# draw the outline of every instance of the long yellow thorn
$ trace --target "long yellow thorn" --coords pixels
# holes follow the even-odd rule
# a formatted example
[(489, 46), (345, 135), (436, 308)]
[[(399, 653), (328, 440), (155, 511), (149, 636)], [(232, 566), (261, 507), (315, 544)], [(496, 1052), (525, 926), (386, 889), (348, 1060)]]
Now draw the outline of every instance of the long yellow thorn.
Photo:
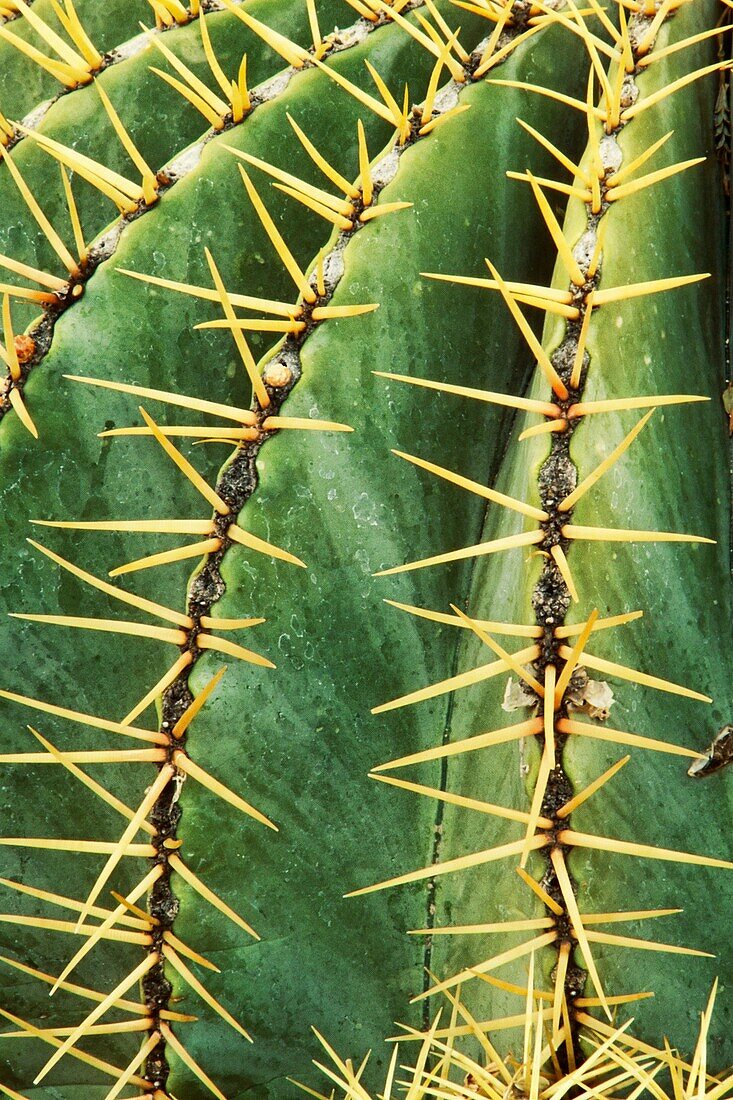
[(562, 512), (569, 511), (586, 492), (591, 489), (627, 450), (649, 421), (655, 410), (651, 409), (641, 419), (607, 458), (600, 463), (593, 472), (586, 477), (572, 492), (561, 501), (557, 508)]
[[(123, 1071), (122, 1069), (74, 1047), (70, 1047), (66, 1052), (78, 1060), (99, 1070), (103, 1073), (117, 1080)], [(0, 1014), (35, 1037), (52, 1046), (61, 1047), (61, 1041), (45, 1034), (42, 1029), (0, 1008)], [(141, 1088), (147, 1088), (149, 1082), (140, 1077), (131, 1077), (130, 1082)]]
[[(206, 104), (214, 118), (210, 120), (214, 126), (217, 121), (220, 129), (224, 117), (229, 112), (230, 104), (219, 97), (202, 81), (166, 46), (162, 35), (148, 32), (148, 41), (160, 52), (183, 79), (195, 95)], [(205, 50), (208, 39), (208, 34), (206, 30), (202, 30), (202, 37)], [(212, 68), (212, 72), (216, 78), (216, 73)], [(212, 51), (210, 57), (214, 56)]]
[(683, 533), (595, 527), (569, 524), (565, 524), (561, 530), (564, 538), (589, 541), (620, 542), (668, 542), (697, 543), (715, 545), (717, 541), (701, 536), (691, 535)]
[(181, 655), (171, 667), (144, 696), (123, 719), (122, 725), (127, 726), (139, 716), (153, 702), (165, 691), (192, 662), (193, 658), (191, 652), (187, 651)]
[(199, 766), (184, 753), (176, 749), (173, 754), (173, 763), (187, 775), (195, 779), (213, 793), (248, 816), (277, 832), (278, 828), (273, 822), (222, 783)]
[[(0, 878), (0, 884), (21, 894), (36, 898), (55, 906), (77, 912), (81, 911), (84, 903), (72, 898), (4, 878)], [(148, 931), (149, 925), (148, 921), (143, 922), (135, 918), (124, 916), (118, 922), (132, 928)], [(110, 915), (111, 911), (99, 906), (92, 906), (91, 915), (102, 919)], [(94, 932), (93, 926), (85, 931)], [(52, 983), (56, 979), (49, 977)]]
[(373, 371), (376, 376), (403, 382), (420, 387), (465, 397), (481, 401), (538, 413), (545, 416), (556, 417), (560, 416), (561, 412), (558, 406), (549, 402), (519, 397), (513, 395), (496, 393), (489, 391), (444, 383), (382, 371)]
[[(486, 814), (526, 824), (530, 816), (525, 812), (459, 795), (449, 791), (433, 788), (384, 775), (370, 772), (368, 777), (389, 785), (443, 801), (447, 803)], [(542, 828), (551, 828), (552, 824), (549, 819), (541, 818)]]
[[(593, 626), (593, 633), (603, 630), (613, 628), (637, 620), (643, 616), (643, 611), (635, 611), (619, 615), (596, 620)], [(575, 636), (581, 634), (585, 627), (586, 623), (580, 623), (576, 624), (569, 624), (557, 627), (554, 632), (556, 638), (563, 639)]]
[[(49, 243), (71, 275), (79, 275), (79, 265), (54, 228), (44, 213), (22, 176), (12, 157), (4, 152), (0, 145), (0, 162), (4, 161), (27, 206)], [(72, 198), (69, 209), (73, 219), (72, 208), (73, 204)], [(67, 202), (69, 192), (67, 190)]]
[(562, 1005), (565, 996), (565, 984), (571, 948), (569, 942), (563, 942), (559, 950), (554, 985), (554, 991), (552, 1013), (552, 1028), (553, 1040), (556, 1044), (561, 1027)]
[(114, 1084), (104, 1098), (104, 1100), (116, 1100), (122, 1090), (131, 1080), (136, 1070), (142, 1065), (158, 1044), (161, 1038), (160, 1032), (154, 1030)]
[(278, 255), (304, 300), (310, 303), (315, 302), (317, 296), (284, 240), (251, 181), (245, 169), (239, 164), (239, 170), (250, 199), (265, 230)]
[(614, 935), (596, 931), (585, 931), (590, 942), (615, 946), (620, 946), (644, 950), (657, 951), (675, 954), (714, 958), (714, 954), (694, 949), (671, 945), (654, 941), (648, 941), (632, 937)]
[(707, 397), (698, 395), (682, 395), (645, 396), (585, 402), (581, 402), (571, 406), (568, 413), (569, 418), (573, 418), (591, 414), (621, 411), (646, 408), (653, 408), (672, 405), (703, 402), (711, 399)]
[(30, 265), (15, 260), (0, 253), (0, 265), (15, 274), (55, 291), (62, 291), (68, 286), (65, 279), (47, 273)]
[(253, 1041), (250, 1035), (205, 987), (196, 977), (169, 945), (163, 945), (162, 953), (170, 964), (184, 979), (191, 988), (219, 1015), (246, 1039), (251, 1042)]
[(543, 725), (544, 743), (542, 755), (536, 779), (526, 830), (524, 844), (520, 857), (520, 869), (525, 869), (530, 850), (530, 845), (536, 833), (539, 824), (542, 805), (545, 796), (550, 775), (556, 765), (556, 751), (553, 701), (555, 692), (556, 670), (554, 665), (548, 664), (544, 671), (543, 697), (545, 701), (543, 711)]
[[(69, 759), (68, 754), (63, 753), (33, 727), (28, 725), (29, 730), (46, 749), (49, 754), (85, 786), (124, 817), (131, 819), (134, 815), (134, 811), (110, 792), (105, 787), (89, 777)], [(155, 828), (147, 822), (143, 822), (141, 827), (150, 835), (155, 835)]]
[(360, 198), (361, 194), (358, 188), (332, 166), (322, 155), (295, 121), (290, 114), (286, 114), (288, 121), (303, 147), (313, 162), (330, 181), (350, 199), (354, 200)]
[[(469, 625), (458, 616), (422, 608), (389, 599), (384, 599), (386, 604), (413, 615), (432, 621), (464, 629), (470, 629)], [(477, 624), (485, 630), (495, 634), (506, 635), (514, 637), (537, 638), (541, 637), (543, 632), (542, 627), (535, 625), (511, 624), (486, 620), (473, 619)]]
[(77, 966), (82, 959), (89, 953), (109, 929), (113, 927), (126, 913), (126, 902), (133, 903), (145, 893), (161, 876), (164, 872), (162, 865), (158, 864), (127, 895), (122, 901), (89, 936), (72, 958), (52, 985), (49, 996), (52, 996)]
[[(50, 48), (56, 52), (60, 59), (71, 67), (89, 71), (89, 66), (86, 60), (63, 40), (42, 17), (37, 14), (24, 0), (14, 0), (15, 6), (27, 21)], [(97, 55), (100, 62), (101, 57)]]
[(158, 963), (159, 957), (157, 953), (153, 952), (146, 957), (127, 977), (120, 982), (110, 994), (92, 1010), (86, 1018), (59, 1047), (55, 1053), (45, 1064), (34, 1080), (34, 1084), (38, 1084), (46, 1077), (48, 1073), (69, 1050), (79, 1038), (83, 1037), (87, 1029), (114, 1004), (116, 1000), (135, 984)]
[[(458, 985), (474, 977), (479, 977), (502, 965), (515, 960), (540, 949), (556, 941), (557, 933), (553, 930), (506, 951), (490, 959), (468, 968), (451, 978), (412, 998), (411, 1003), (417, 1002)], [(521, 845), (523, 841), (516, 842)]]
[[(410, 705), (453, 691), (468, 687), (505, 672), (509, 666), (503, 658), (467, 672), (459, 674), (371, 709), (373, 714), (378, 714)], [(539, 654), (539, 647), (535, 645), (512, 655), (516, 662), (532, 662)]]
[(36, 302), (43, 305), (52, 305), (57, 303), (56, 295), (23, 287), (14, 286), (12, 284), (0, 283), (0, 293), (9, 295), (18, 299)]
[[(581, 664), (585, 666), (634, 683), (690, 698), (703, 702), (712, 703), (709, 697), (680, 685), (598, 657), (582, 652), (579, 658)], [(562, 657), (570, 657), (572, 651), (566, 646), (561, 646), (559, 652)]]
[(55, 61), (10, 31), (0, 23), (0, 38), (8, 42), (41, 68), (48, 72), (68, 88), (74, 88), (81, 84), (89, 83), (91, 79), (88, 69), (83, 69), (60, 62)]
[(39, 436), (37, 428), (26, 407), (19, 391), (13, 386), (9, 391), (8, 398), (16, 414), (28, 432), (37, 440)]
[[(360, 888), (343, 895), (348, 898), (369, 894), (380, 890), (462, 870), (517, 855), (522, 850), (524, 839), (476, 852), (422, 868), (367, 887)], [(548, 842), (545, 836), (538, 836), (532, 839), (531, 848), (535, 850), (544, 847)]]
[[(257, 421), (256, 415), (250, 410), (190, 397), (180, 394), (135, 385), (71, 375), (64, 375), (69, 380), (150, 399), (234, 421), (247, 425), (254, 426)], [(211, 291), (212, 299), (216, 300), (215, 292)]]
[(397, 125), (392, 112), (381, 102), (351, 82), (336, 70), (327, 66), (315, 57), (311, 61), (331, 79), (345, 90), (364, 106), (378, 116), (391, 125)]
[(549, 518), (548, 513), (541, 509), (499, 492), (436, 464), (393, 448), (392, 453), (410, 463), (450, 482), (455, 485), (535, 520), (542, 522)]
[(270, 397), (257, 368), (253, 355), (242, 330), (238, 329), (235, 324), (236, 319), (233, 306), (233, 299), (227, 291), (217, 266), (209, 249), (205, 247), (205, 255), (216, 289), (218, 300), (224, 311), (226, 319), (230, 322), (230, 330), (241, 359), (250, 380), (257, 399), (264, 409), (270, 405)]
[(373, 773), (405, 767), (411, 765), (477, 750), (536, 735), (542, 730), (542, 718), (534, 718), (517, 724), (497, 730), (475, 735), (471, 737), (398, 758), (372, 768)]
[(594, 291), (594, 308), (616, 301), (621, 301), (678, 288), (696, 283), (710, 277), (710, 273), (702, 273), (693, 275), (672, 277)]
[[(63, 933), (87, 936), (95, 932), (97, 926), (92, 925), (84, 926), (77, 930), (75, 922), (43, 918), (31, 917), (25, 914), (0, 914), (0, 920), (4, 923), (31, 927)], [(150, 934), (119, 929), (110, 929), (104, 934), (104, 938), (130, 944), (146, 947), (153, 943)]]
[(687, 85), (713, 72), (730, 69), (733, 63), (727, 62), (717, 62), (698, 69), (681, 77), (660, 89), (640, 99), (634, 104), (626, 108), (622, 113), (621, 117), (623, 121), (628, 121)]
[[(595, 290), (591, 290), (586, 299), (585, 310), (580, 331), (569, 384), (572, 390), (577, 390), (580, 384), (584, 363), (584, 359), (588, 333), (595, 297)], [(589, 266), (588, 274), (591, 279), (595, 274), (595, 266), (592, 271)], [(597, 242), (601, 242), (602, 230), (598, 229)], [(607, 223), (603, 222), (602, 227)], [(595, 259), (595, 252), (592, 263)]]
[(639, 735), (566, 719), (559, 719), (557, 727), (561, 732), (600, 740), (615, 744), (628, 745), (633, 747), (696, 759), (704, 759), (704, 754), (663, 741), (644, 737)]
[(225, 7), (242, 21), (272, 49), (276, 52), (291, 66), (296, 69), (300, 69), (308, 60), (314, 60), (307, 51), (267, 25), (253, 17), (246, 8), (233, 4), (233, 0), (221, 0)]
[(561, 830), (558, 834), (558, 842), (562, 844), (643, 858), (654, 859), (687, 864), (733, 869), (733, 862), (659, 847), (624, 841), (594, 834), (587, 834), (570, 830)]
[(3, 296), (2, 309), (3, 333), (5, 348), (0, 343), (0, 355), (8, 367), (11, 379), (16, 382), (21, 378), (21, 369), (15, 344), (15, 336), (13, 327), (10, 297), (6, 292)]
[(229, 505), (213, 490), (192, 465), (161, 431), (141, 405), (139, 410), (146, 424), (159, 444), (185, 476), (211, 506), (221, 515), (227, 515), (230, 511)]
[(223, 638), (215, 637), (206, 633), (201, 633), (197, 636), (196, 643), (201, 650), (210, 650), (232, 656), (263, 668), (272, 669), (276, 667), (270, 660), (255, 652)]
[(142, 557), (119, 566), (109, 571), (108, 576), (113, 577), (121, 576), (128, 573), (173, 563), (193, 557), (204, 557), (221, 549), (221, 541), (218, 537), (207, 540)]
[(353, 221), (334, 210), (328, 205), (321, 203), (291, 186), (275, 182), (274, 188), (284, 193), (315, 213), (342, 231), (348, 231), (353, 229)]
[[(66, 169), (61, 163), (59, 167), (66, 200), (80, 264), (82, 265), (86, 263), (88, 256), (79, 214), (68, 174)], [(75, 264), (69, 268), (71, 274), (75, 274), (79, 266)], [(69, 255), (72, 261), (74, 258)]]
[(48, 703), (4, 690), (0, 690), (0, 697), (27, 707), (97, 729), (164, 746), (168, 745), (168, 738), (160, 732), (141, 729), (134, 727), (127, 727), (120, 723)]
[(528, 133), (566, 169), (570, 174), (572, 178), (580, 178), (587, 184), (588, 178), (582, 169), (572, 161), (564, 154), (547, 138), (533, 127), (520, 118), (516, 118), (517, 123)]
[(156, 779), (147, 792), (136, 812), (111, 852), (108, 859), (90, 891), (77, 922), (79, 928), (87, 918), (91, 906), (96, 900), (110, 876), (125, 853), (128, 846), (153, 808), (159, 796), (175, 773), (175, 769), (170, 765), (164, 765)]
[(616, 201), (642, 190), (704, 162), (706, 158), (700, 157), (677, 163), (635, 179), (628, 183), (613, 187), (613, 176), (610, 182), (606, 197), (608, 202)]
[[(166, 749), (125, 750), (92, 750), (68, 751), (63, 754), (67, 759), (78, 764), (129, 763), (145, 762), (150, 763), (162, 763), (167, 757)], [(49, 753), (20, 753), (16, 754), (0, 754), (0, 764), (20, 763), (25, 764), (56, 764), (60, 762)]]
[(603, 1008), (609, 1020), (612, 1020), (612, 1015), (603, 990), (577, 903), (570, 878), (567, 870), (563, 853), (560, 848), (554, 848), (550, 854), (551, 861), (562, 893), (566, 908), (592, 981)]
[(72, 628), (94, 630), (133, 636), (146, 637), (179, 646), (186, 644), (188, 636), (184, 631), (124, 620), (114, 620), (56, 615), (42, 615), (19, 613), (8, 613), (10, 617), (26, 621)]
[(580, 601), (578, 593), (567, 558), (561, 546), (558, 543), (550, 548), (550, 554), (567, 588), (572, 600), (576, 602)]
[(563, 909), (525, 869), (521, 867), (516, 867), (516, 872), (522, 880), (536, 895), (551, 912), (559, 916), (563, 914)]
[(200, 954), (189, 947), (171, 932), (167, 930), (163, 936), (164, 941), (174, 947), (178, 952), (191, 960), (215, 973), (221, 973), (220, 968)]
[(222, 115), (212, 108), (205, 99), (192, 90), (187, 84), (155, 66), (150, 66), (150, 70), (175, 90), (197, 110), (204, 116), (214, 130), (222, 130), (224, 123)]
[[(207, 683), (198, 694), (177, 721), (172, 730), (172, 738), (180, 740), (222, 679), (226, 671), (226, 666), (222, 666)], [(202, 624), (206, 626), (207, 622)]]
[[(189, 284), (132, 271), (119, 267), (116, 271), (139, 281), (216, 303), (221, 305), (221, 297), (216, 289)], [(301, 312), (301, 306), (246, 295), (226, 293), (232, 305), (238, 308), (252, 309), (282, 317), (292, 319)], [(67, 376), (83, 381), (89, 381), (95, 384), (104, 384), (100, 381), (96, 380), (79, 379), (75, 376)], [(114, 384), (106, 383), (113, 389)], [(248, 415), (252, 415), (250, 410), (247, 410)], [(186, 405), (182, 407), (194, 407)]]
[(561, 261), (574, 285), (579, 287), (584, 285), (586, 278), (574, 256), (571, 248), (564, 236), (563, 231), (548, 202), (532, 173), (527, 169), (527, 175), (536, 201), (557, 251)]
[(505, 662), (509, 668), (513, 669), (520, 678), (525, 681), (528, 685), (541, 699), (544, 695), (544, 687), (534, 676), (528, 673), (517, 658), (508, 652), (483, 629), (478, 622), (467, 615), (456, 605), (451, 604), (451, 609), (477, 637)]
[(382, 570), (376, 572), (373, 576), (388, 576), (450, 562), (484, 556), (490, 554), (537, 544), (544, 540), (544, 534), (541, 529), (517, 534), (462, 548), (457, 550)]
[[(557, 812), (557, 816), (563, 819), (567, 817), (616, 775), (618, 771), (628, 763), (631, 758), (627, 755), (619, 760), (583, 790), (563, 805)], [(582, 918), (587, 921), (587, 917)]]
[(123, 176), (107, 168), (102, 164), (56, 141), (37, 131), (25, 127), (18, 122), (19, 129), (28, 136), (32, 137), (37, 144), (56, 159), (98, 186), (103, 182), (119, 194), (126, 197), (133, 205), (142, 197), (142, 190), (140, 186), (131, 182)]
[(189, 616), (173, 610), (155, 602), (145, 599), (127, 591), (116, 587), (87, 572), (38, 543), (29, 538), (29, 544), (60, 566), (75, 576), (117, 600), (182, 627), (189, 629), (193, 624)]
[(192, 872), (176, 853), (169, 855), (169, 863), (178, 874), (202, 897), (228, 917), (231, 921), (244, 930), (256, 940), (260, 938), (251, 926), (224, 902)]
[[(582, 654), (584, 647), (593, 631), (599, 613), (597, 607), (591, 613), (569, 654), (555, 690), (554, 707), (558, 709)], [(562, 651), (569, 647), (560, 647), (560, 654), (564, 656)]]
[(303, 417), (278, 416), (266, 417), (262, 424), (263, 430), (276, 430), (287, 429), (344, 432), (350, 432), (354, 430), (351, 426), (337, 422), (320, 420)]
[(227, 530), (227, 535), (231, 540), (251, 549), (302, 568), (307, 568), (306, 564), (300, 559), (291, 553), (264, 540), (245, 530), (237, 524), (231, 524)]
[(568, 397), (568, 390), (552, 364), (548, 356), (523, 315), (514, 298), (494, 266), (487, 260), (487, 265), (497, 283), (501, 294), (538, 364), (546, 380), (557, 395), (563, 400)]
[(103, 105), (117, 136), (126, 152), (141, 174), (144, 200), (147, 205), (151, 205), (157, 200), (158, 182), (155, 174), (151, 169), (138, 149), (111, 102), (101, 83), (97, 81), (95, 86)]

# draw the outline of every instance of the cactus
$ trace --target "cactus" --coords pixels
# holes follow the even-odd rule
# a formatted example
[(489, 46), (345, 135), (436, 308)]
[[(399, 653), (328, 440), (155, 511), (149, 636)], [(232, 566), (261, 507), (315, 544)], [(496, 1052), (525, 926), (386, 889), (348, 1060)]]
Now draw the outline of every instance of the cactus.
[(727, 24), (711, 0), (573, 4), (454, 0), (0, 0), (0, 281), (5, 378), (0, 417), (4, 542), (2, 909), (0, 963), (7, 977), (0, 1092), (15, 1097), (284, 1097), (324, 1087), (309, 1062), (347, 1097), (397, 1094), (397, 1064), (409, 1061), (407, 1096), (556, 1095), (727, 1097), (732, 1013), (726, 983), (730, 621), (728, 455), (720, 398), (725, 367)]

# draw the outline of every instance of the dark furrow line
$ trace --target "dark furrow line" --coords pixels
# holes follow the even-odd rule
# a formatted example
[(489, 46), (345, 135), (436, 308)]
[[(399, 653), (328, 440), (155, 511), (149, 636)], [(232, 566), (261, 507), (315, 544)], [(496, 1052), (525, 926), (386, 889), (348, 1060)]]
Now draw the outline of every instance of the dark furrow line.
[[(0, 381), (0, 422), (11, 409), (10, 392), (15, 388), (22, 394), (29, 375), (41, 364), (51, 349), (56, 322), (81, 296), (99, 266), (114, 256), (126, 228), (155, 207), (174, 186), (198, 168), (204, 148), (216, 137), (244, 124), (259, 107), (275, 100), (284, 94), (297, 74), (309, 71), (314, 67), (311, 61), (299, 69), (290, 66), (264, 81), (250, 92), (251, 105), (238, 123), (228, 114), (221, 129), (210, 128), (198, 141), (177, 155), (156, 173), (158, 187), (156, 202), (147, 203), (141, 198), (133, 212), (122, 215), (89, 246), (87, 260), (80, 268), (80, 275), (70, 278), (64, 290), (49, 295), (50, 300), (43, 313), (27, 330), (28, 351), (20, 365), (20, 377), (15, 383), (9, 378)], [(384, 14), (372, 21), (361, 19), (339, 32), (321, 56), (321, 60), (347, 51), (362, 43), (364, 37), (391, 22), (388, 14)], [(424, 0), (411, 0), (403, 10), (410, 11), (424, 5)], [(218, 5), (218, 0), (202, 0), (202, 6)], [(210, 10), (222, 10), (216, 6)], [(308, 53), (315, 52), (312, 46)]]

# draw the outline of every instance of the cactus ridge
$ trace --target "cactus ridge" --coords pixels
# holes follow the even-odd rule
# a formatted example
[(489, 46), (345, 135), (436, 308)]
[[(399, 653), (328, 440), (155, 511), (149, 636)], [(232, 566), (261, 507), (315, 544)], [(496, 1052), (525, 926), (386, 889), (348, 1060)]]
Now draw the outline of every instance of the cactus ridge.
[[(529, 991), (515, 987), (514, 992), (528, 998), (526, 1014), (512, 1018), (514, 1026), (532, 1026), (532, 977), (535, 953), (552, 944), (557, 953), (548, 1019), (552, 1021), (552, 1038), (539, 1063), (553, 1055), (572, 1068), (582, 1059), (581, 1039), (590, 1027), (614, 1039), (635, 1058), (651, 1052), (676, 1073), (689, 1068), (693, 1085), (697, 1069), (680, 1060), (674, 1068), (667, 1051), (656, 1050), (574, 1008), (590, 975), (597, 996), (594, 1002), (613, 1018), (594, 960), (593, 943), (702, 956), (707, 952), (596, 931), (595, 923), (669, 915), (672, 910), (608, 914), (580, 914), (565, 855), (577, 846), (613, 853), (733, 869), (729, 861), (575, 832), (570, 821), (571, 812), (602, 788), (631, 758), (625, 756), (582, 791), (576, 792), (563, 766), (563, 749), (570, 735), (596, 736), (596, 726), (571, 720), (575, 675), (587, 667), (640, 685), (710, 703), (711, 699), (701, 693), (584, 652), (594, 630), (625, 625), (640, 616), (639, 611), (599, 621), (597, 608), (579, 627), (565, 626), (567, 611), (579, 597), (571, 572), (571, 548), (575, 540), (713, 542), (708, 537), (676, 533), (586, 527), (572, 524), (574, 504), (626, 452), (658, 406), (707, 400), (693, 395), (663, 395), (600, 403), (582, 402), (586, 379), (593, 363), (585, 348), (591, 311), (611, 302), (674, 289), (708, 277), (704, 275), (677, 276), (616, 288), (601, 287), (605, 215), (614, 202), (700, 163), (697, 158), (639, 177), (637, 165), (624, 165), (616, 137), (638, 114), (688, 84), (722, 68), (720, 62), (691, 71), (650, 96), (642, 97), (634, 76), (656, 60), (652, 46), (663, 24), (675, 14), (675, 4), (657, 12), (641, 8), (628, 18), (619, 3), (620, 29), (613, 34), (621, 56), (606, 74), (594, 58), (586, 104), (565, 98), (571, 108), (586, 111), (591, 145), (581, 165), (565, 164), (577, 179), (572, 189), (586, 206), (586, 229), (574, 246), (565, 237), (542, 191), (556, 181), (536, 181), (531, 172), (510, 174), (530, 184), (558, 251), (558, 266), (570, 279), (568, 290), (507, 284), (488, 260), (492, 279), (431, 275), (500, 292), (518, 324), (551, 391), (547, 404), (382, 372), (386, 378), (477, 399), (511, 405), (545, 417), (544, 422), (523, 432), (519, 439), (550, 433), (551, 451), (539, 470), (538, 487), (542, 510), (484, 488), (448, 470), (397, 450), (397, 456), (537, 522), (538, 528), (381, 571), (386, 575), (533, 545), (545, 560), (532, 595), (536, 626), (476, 621), (454, 604), (450, 615), (387, 601), (403, 611), (472, 631), (499, 659), (374, 708), (377, 714), (455, 691), (511, 670), (519, 677), (535, 719), (380, 765), (373, 777), (419, 794), (527, 824), (524, 839), (428, 866), (352, 892), (356, 896), (519, 855), (521, 879), (545, 904), (544, 920), (422, 929), (419, 934), (467, 934), (524, 930), (536, 933), (522, 944), (473, 965), (423, 991), (415, 1000), (457, 989), (515, 959), (531, 956)], [(387, 770), (476, 750), (529, 736), (536, 738), (542, 755), (528, 814), (382, 775)], [(628, 408), (649, 409), (619, 446), (580, 485), (571, 454), (572, 435), (582, 416)], [(557, 315), (564, 306), (564, 335), (548, 355), (520, 312), (519, 301)], [(699, 757), (694, 751), (619, 733), (618, 743)], [(536, 638), (538, 642), (511, 655), (495, 640), (494, 633)], [(539, 883), (523, 869), (532, 850), (546, 857)], [(432, 1034), (449, 1039), (471, 1033), (471, 1026), (453, 1026)], [(702, 1045), (715, 997), (714, 987), (701, 1030)], [(601, 106), (593, 105), (596, 79), (602, 88)], [(656, 142), (638, 161), (645, 161), (663, 142)], [(479, 1025), (483, 1031), (503, 1025), (497, 1020)], [(583, 968), (572, 961), (578, 947), (583, 959)], [(571, 632), (578, 638), (572, 647), (564, 642)], [(528, 92), (552, 93), (526, 84)], [(616, 730), (600, 734), (613, 742)], [(541, 1044), (540, 1012), (536, 1032)], [(546, 147), (550, 140), (535, 134)]]
[[(90, 161), (82, 162), (75, 151), (50, 141), (34, 131), (39, 122), (33, 112), (34, 130), (19, 123), (0, 154), (21, 188), (25, 185), (19, 172), (10, 162), (7, 152), (25, 133), (32, 137), (64, 167), (80, 173), (119, 206), (121, 216), (88, 247), (84, 243), (80, 225), (77, 233), (78, 263), (61, 242), (46, 219), (42, 228), (72, 276), (66, 280), (30, 269), (20, 272), (52, 289), (39, 291), (1, 284), (3, 294), (41, 303), (45, 313), (26, 331), (27, 352), (20, 361), (9, 363), (10, 373), (0, 406), (0, 420), (13, 407), (33, 435), (37, 431), (23, 400), (23, 392), (29, 373), (41, 364), (51, 349), (55, 325), (59, 317), (78, 300), (99, 266), (114, 256), (127, 227), (154, 207), (160, 197), (198, 168), (205, 148), (215, 137), (246, 121), (261, 107), (285, 95), (296, 75), (318, 65), (328, 76), (334, 73), (323, 65), (324, 59), (349, 51), (403, 10), (410, 11), (425, 6), (424, 0), (411, 0), (394, 11), (386, 5), (370, 18), (362, 17), (345, 29), (317, 41), (306, 51), (246, 14), (246, 25), (290, 63), (288, 67), (251, 90), (238, 111), (219, 101), (222, 112), (218, 118), (211, 105), (202, 101), (189, 69), (188, 94), (196, 95), (212, 125), (196, 144), (179, 154), (155, 173), (147, 166), (124, 131), (119, 136), (129, 153), (131, 148), (143, 175), (142, 186), (117, 177), (111, 187), (103, 166)], [(7, 352), (2, 358), (12, 357), (13, 335), (9, 303), (6, 307), (5, 341)], [(373, 109), (378, 103), (381, 115), (391, 120), (393, 112), (364, 92), (360, 100)], [(79, 223), (71, 187), (67, 181), (67, 202), (72, 223)], [(123, 126), (107, 96), (100, 91), (107, 114)], [(437, 73), (449, 60), (446, 50), (438, 50)], [(228, 10), (237, 15), (239, 0), (231, 0)], [(140, 50), (148, 43), (148, 35), (141, 35)], [(179, 90), (184, 95), (188, 86), (181, 83)], [(403, 17), (400, 26), (412, 26)], [(36, 203), (32, 194), (27, 203)]]

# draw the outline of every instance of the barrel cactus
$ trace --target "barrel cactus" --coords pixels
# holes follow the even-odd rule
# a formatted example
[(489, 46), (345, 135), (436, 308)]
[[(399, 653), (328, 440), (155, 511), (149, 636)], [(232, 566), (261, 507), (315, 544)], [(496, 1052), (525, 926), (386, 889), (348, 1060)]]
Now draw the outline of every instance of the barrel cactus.
[(731, 626), (729, 432), (726, 414), (729, 8), (696, 0), (300, 0), (0, 0), (0, 201), (2, 590), (2, 859), (0, 1093), (13, 1097), (103, 1100), (319, 1096), (480, 1096), (725, 1097), (731, 1093), (730, 896)]

